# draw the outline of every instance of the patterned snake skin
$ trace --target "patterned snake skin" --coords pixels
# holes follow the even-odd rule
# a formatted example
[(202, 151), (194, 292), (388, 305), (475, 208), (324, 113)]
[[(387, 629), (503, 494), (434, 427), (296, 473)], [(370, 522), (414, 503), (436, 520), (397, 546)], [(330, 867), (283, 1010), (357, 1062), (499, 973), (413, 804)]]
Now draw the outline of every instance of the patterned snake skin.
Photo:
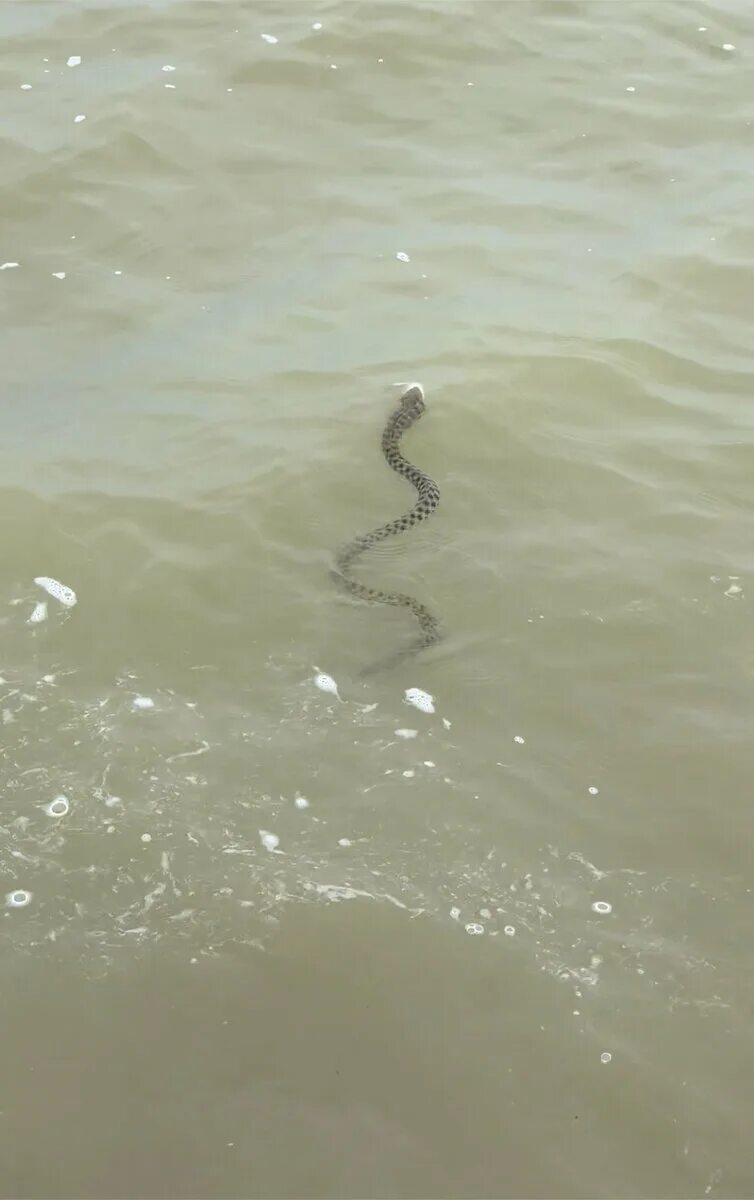
[(412, 646), (377, 666), (382, 667), (390, 665), (405, 654), (418, 651), (439, 641), (441, 636), (439, 623), (429, 609), (411, 596), (396, 592), (388, 592), (366, 586), (351, 577), (351, 568), (364, 551), (391, 536), (405, 531), (429, 517), (439, 505), (440, 490), (436, 482), (402, 455), (399, 446), (403, 434), (420, 419), (425, 410), (423, 392), (419, 385), (412, 385), (401, 397), (397, 407), (388, 420), (382, 436), (382, 451), (389, 466), (413, 484), (418, 494), (416, 504), (402, 516), (353, 539), (340, 550), (336, 558), (337, 570), (331, 573), (339, 586), (353, 596), (366, 601), (407, 608), (415, 615), (420, 627), (420, 636)]

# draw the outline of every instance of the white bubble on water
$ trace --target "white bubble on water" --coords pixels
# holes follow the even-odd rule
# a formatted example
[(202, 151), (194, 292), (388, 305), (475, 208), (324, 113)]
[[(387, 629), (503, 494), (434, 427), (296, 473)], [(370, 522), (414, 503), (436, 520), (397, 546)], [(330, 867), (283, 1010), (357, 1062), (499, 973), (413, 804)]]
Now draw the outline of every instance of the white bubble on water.
[(519, 735), (515, 735), (513, 739), (516, 743), (520, 744), (524, 744), (525, 740), (523, 736)]
[[(34, 583), (44, 589), (50, 595), (66, 607), (72, 607), (76, 605), (77, 601), (77, 597), (75, 591), (52, 577), (41, 576), (34, 579)], [(59, 278), (65, 278), (65, 272), (54, 273)]]
[(27, 83), (25, 83), (20, 85), (21, 90), (32, 90), (32, 85)]
[(312, 29), (316, 31), (322, 30), (323, 26), (322, 22), (316, 22), (312, 24)]
[(338, 845), (342, 847), (350, 847), (352, 844), (351, 840), (347, 838), (340, 838), (338, 841)]
[(735, 50), (736, 48), (734, 44), (726, 42), (722, 44), (722, 48), (724, 51), (731, 52)]
[(11, 261), (0, 264), (0, 270), (4, 270), (17, 268), (20, 264), (17, 262), (9, 262)]
[(451, 918), (456, 921), (459, 919), (461, 911), (460, 908), (453, 906), (455, 907), (451, 907), (449, 914)]
[(45, 808), (48, 815), (55, 817), (60, 817), (65, 815), (69, 812), (70, 806), (67, 796), (59, 795), (52, 800)]
[(167, 89), (171, 90), (175, 90), (177, 86), (171, 83), (165, 83), (164, 86)]
[(140, 840), (144, 843), (148, 843), (152, 841), (152, 835), (145, 832), (140, 836)]
[(6, 894), (6, 906), (11, 907), (18, 908), (27, 906), (30, 902), (32, 898), (32, 893), (23, 889), (16, 889)]
[(397, 736), (406, 739), (411, 739), (418, 736), (418, 730), (407, 728), (399, 728), (394, 731)]
[(132, 703), (132, 707), (139, 709), (151, 709), (155, 707), (155, 702), (151, 697), (139, 695), (133, 698)]
[(62, 280), (66, 278), (66, 272), (63, 271), (59, 272), (52, 272), (53, 277), (57, 278)]
[(320, 672), (315, 676), (314, 681), (316, 687), (321, 691), (335, 695), (340, 701), (338, 686), (335, 680), (326, 673)]
[(738, 584), (732, 583), (729, 587), (724, 594), (729, 597), (737, 596), (742, 594), (743, 590)]
[(610, 1062), (612, 1058), (612, 1054), (606, 1051), (601, 1053), (600, 1058), (601, 1063), (606, 1064)]
[(260, 829), (259, 832), (260, 841), (264, 848), (271, 852), (276, 851), (279, 846), (280, 838), (274, 833)]
[(594, 901), (591, 906), (593, 911), (602, 914), (609, 914), (612, 910), (612, 905), (605, 901)]
[(67, 67), (74, 67), (80, 65), (82, 60), (80, 55), (71, 55), (67, 60)]
[(465, 931), (472, 936), (476, 936), (484, 934), (484, 926), (478, 923), (473, 922), (465, 925)]
[(297, 796), (294, 801), (295, 806), (299, 809), (305, 809), (310, 806), (310, 802), (306, 797), (302, 796)]
[(443, 726), (447, 729), (451, 729), (451, 721), (444, 717), (442, 719)]
[(161, 69), (164, 72), (174, 72), (177, 68), (171, 64), (164, 64)]
[(510, 936), (510, 937), (514, 936), (516, 931), (514, 926), (510, 925), (506, 925), (504, 928), (504, 932), (506, 936)]
[(488, 920), (492, 919), (492, 912), (487, 908), (480, 908), (479, 913), (482, 918)]
[(34, 624), (42, 622), (47, 619), (48, 611), (48, 606), (46, 601), (40, 601), (35, 606), (29, 618), (27, 623)]
[(405, 690), (405, 701), (425, 713), (431, 714), (435, 712), (435, 709), (432, 695), (416, 687), (412, 687)]
[(398, 251), (395, 256), (399, 261), (406, 262), (411, 262), (410, 258), (408, 254), (402, 251)]
[(434, 768), (436, 765), (434, 761), (430, 760), (424, 760), (423, 765), (426, 767), (430, 768)]
[(80, 123), (87, 119), (85, 114), (77, 114), (74, 118), (74, 123)]
[(279, 40), (276, 36), (267, 33), (263, 33), (260, 35), (263, 40), (269, 44), (277, 44)]
[(407, 769), (402, 772), (403, 776), (407, 778), (413, 778), (415, 775), (415, 770), (411, 769)]
[(600, 794), (599, 793), (599, 789), (595, 786), (589, 786), (588, 790), (589, 794), (594, 795)]

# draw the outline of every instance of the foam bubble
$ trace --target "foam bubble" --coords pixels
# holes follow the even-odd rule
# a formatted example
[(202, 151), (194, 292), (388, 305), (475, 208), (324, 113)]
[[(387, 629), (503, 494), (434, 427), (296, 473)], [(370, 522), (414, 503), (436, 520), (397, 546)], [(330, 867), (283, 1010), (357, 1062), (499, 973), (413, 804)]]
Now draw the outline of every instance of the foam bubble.
[(330, 676), (325, 673), (320, 672), (315, 676), (314, 681), (316, 687), (321, 691), (335, 695), (340, 701), (338, 686), (335, 680)]
[(74, 123), (80, 123), (86, 120), (86, 114), (77, 114), (74, 118)]
[(177, 68), (173, 65), (169, 64), (164, 64), (161, 69), (164, 72), (174, 72)]
[(588, 790), (589, 794), (594, 795), (600, 794), (599, 793), (599, 789), (595, 786), (589, 786)]
[(151, 697), (139, 695), (133, 698), (132, 703), (132, 707), (139, 709), (150, 709), (155, 707), (155, 702)]
[(473, 922), (465, 925), (465, 930), (469, 935), (476, 936), (484, 934), (484, 926), (478, 923)]
[(0, 270), (4, 270), (17, 268), (20, 264), (17, 262), (6, 262), (1, 264), (0, 265)]
[(606, 1051), (601, 1053), (600, 1058), (601, 1063), (606, 1064), (610, 1062), (612, 1058), (611, 1052)]
[(431, 714), (435, 712), (435, 709), (432, 695), (415, 686), (404, 691), (405, 701), (425, 713)]
[(310, 806), (310, 802), (306, 797), (302, 796), (297, 796), (294, 801), (295, 806), (299, 809), (305, 809)]
[(259, 830), (260, 841), (264, 848), (271, 852), (276, 851), (279, 845), (280, 838), (274, 833), (264, 830)]
[(23, 889), (16, 889), (6, 894), (6, 906), (11, 907), (18, 908), (27, 906), (30, 902), (32, 898), (32, 893)]
[(269, 44), (277, 44), (279, 39), (275, 36), (267, 33), (263, 33), (260, 35), (263, 40)]
[(399, 728), (394, 731), (397, 736), (406, 739), (412, 739), (418, 736), (418, 730), (407, 728)]
[[(73, 607), (77, 602), (76, 593), (69, 587), (50, 577), (41, 576), (34, 579), (34, 583), (43, 588), (50, 595), (66, 607)], [(64, 277), (65, 273), (60, 273), (58, 277)]]
[(612, 906), (610, 903), (603, 901), (594, 901), (591, 906), (593, 911), (602, 914), (609, 914), (612, 910)]
[(402, 251), (398, 251), (395, 256), (399, 261), (406, 262), (411, 262), (410, 258), (408, 254)]
[(67, 797), (63, 795), (58, 795), (44, 808), (48, 815), (55, 817), (61, 817), (66, 815), (70, 809), (70, 805)]
[(82, 60), (80, 55), (71, 55), (67, 60), (67, 67), (74, 67), (80, 65)]
[(48, 611), (48, 606), (46, 601), (40, 601), (35, 606), (26, 623), (33, 624), (39, 623), (47, 619)]
[(66, 275), (66, 272), (63, 271), (59, 272), (52, 272), (53, 277), (60, 279), (65, 279)]
[(523, 736), (519, 735), (515, 735), (513, 739), (516, 743), (520, 744), (524, 744), (525, 740)]

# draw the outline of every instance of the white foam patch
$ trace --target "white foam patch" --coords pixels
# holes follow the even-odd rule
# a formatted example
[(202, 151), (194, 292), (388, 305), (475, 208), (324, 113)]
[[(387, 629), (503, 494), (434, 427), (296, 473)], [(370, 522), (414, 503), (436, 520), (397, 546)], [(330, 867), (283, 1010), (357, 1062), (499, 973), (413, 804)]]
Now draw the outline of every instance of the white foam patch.
[(478, 923), (473, 922), (465, 925), (465, 931), (472, 936), (478, 936), (484, 934), (484, 926)]
[(259, 830), (259, 835), (262, 846), (269, 851), (273, 852), (277, 850), (279, 846), (280, 840), (279, 836), (269, 831), (263, 830)]
[(260, 35), (263, 40), (269, 44), (277, 44), (279, 40), (276, 36), (267, 33), (263, 33)]
[(80, 123), (86, 120), (86, 114), (77, 114), (74, 118), (74, 123)]
[(155, 707), (155, 702), (151, 697), (139, 695), (132, 700), (132, 707), (139, 709), (151, 709)]
[(308, 808), (310, 804), (309, 800), (303, 796), (297, 796), (294, 801), (294, 803), (297, 808), (302, 810)]
[(70, 805), (67, 797), (63, 795), (59, 795), (48, 804), (45, 808), (47, 814), (54, 817), (61, 817), (67, 815), (70, 809)]
[(395, 256), (397, 260), (407, 263), (411, 261), (410, 257), (407, 253), (402, 251), (398, 251)]
[(6, 262), (1, 264), (0, 265), (0, 270), (4, 270), (17, 268), (20, 264), (17, 262)]
[(394, 731), (397, 736), (406, 739), (412, 739), (418, 736), (418, 730), (409, 728), (399, 728)]
[(431, 714), (435, 712), (434, 701), (433, 696), (420, 688), (413, 687), (405, 690), (405, 701), (425, 713)]
[(340, 700), (337, 682), (332, 677), (325, 673), (319, 672), (314, 679), (315, 686), (321, 691), (335, 695)]
[(161, 69), (164, 72), (174, 72), (177, 68), (171, 64), (164, 64)]
[(609, 914), (612, 910), (612, 906), (610, 903), (603, 901), (595, 901), (591, 906), (593, 911), (600, 914)]
[(67, 67), (74, 67), (80, 65), (82, 60), (80, 55), (71, 55), (67, 60)]
[(52, 272), (53, 277), (57, 278), (62, 280), (66, 278), (66, 272), (63, 271), (59, 272)]
[(48, 615), (48, 607), (47, 602), (41, 601), (37, 603), (28, 619), (28, 624), (35, 624), (40, 623), (46, 620)]
[(20, 85), (21, 90), (32, 90), (32, 85), (27, 83), (25, 83)]
[(32, 898), (32, 893), (22, 889), (16, 889), (6, 894), (6, 905), (9, 907), (18, 908), (27, 906), (30, 902)]

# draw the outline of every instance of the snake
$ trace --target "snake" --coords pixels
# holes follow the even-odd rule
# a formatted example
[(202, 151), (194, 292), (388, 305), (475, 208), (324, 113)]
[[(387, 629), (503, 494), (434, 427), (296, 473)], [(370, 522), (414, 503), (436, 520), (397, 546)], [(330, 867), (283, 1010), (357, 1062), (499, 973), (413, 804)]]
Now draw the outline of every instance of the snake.
[(364, 552), (392, 536), (401, 534), (432, 515), (438, 506), (440, 498), (440, 488), (434, 479), (404, 456), (400, 448), (401, 437), (421, 418), (426, 409), (423, 390), (418, 384), (413, 384), (401, 395), (396, 408), (389, 417), (382, 433), (381, 449), (388, 466), (414, 486), (417, 492), (416, 503), (401, 516), (354, 538), (341, 547), (336, 556), (333, 578), (341, 589), (360, 600), (409, 609), (419, 624), (419, 636), (408, 648), (398, 651), (372, 669), (383, 669), (408, 654), (417, 652), (438, 642), (442, 636), (439, 621), (427, 607), (411, 595), (386, 591), (366, 586), (352, 576), (352, 569)]

